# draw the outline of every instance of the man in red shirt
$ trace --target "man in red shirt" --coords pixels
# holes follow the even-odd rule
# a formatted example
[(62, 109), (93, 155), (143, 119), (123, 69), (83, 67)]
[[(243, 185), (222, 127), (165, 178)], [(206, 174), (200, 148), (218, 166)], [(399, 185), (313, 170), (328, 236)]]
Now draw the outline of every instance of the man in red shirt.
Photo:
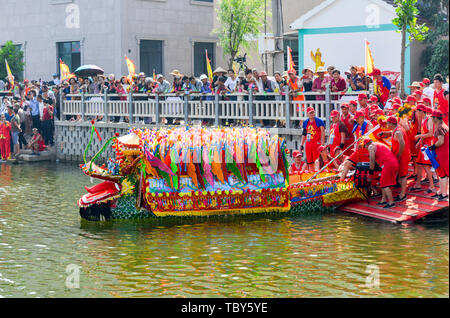
[(372, 72), (368, 74), (368, 76), (372, 76), (376, 87), (376, 92), (383, 107), (382, 106), (383, 109), (386, 103), (389, 98), (390, 88), (391, 90), (391, 84), (388, 78), (384, 76), (381, 75), (381, 71), (378, 69), (374, 68)]
[(421, 102), (422, 98), (422, 91), (418, 90), (417, 90), (415, 91), (414, 91), (412, 95), (416, 98), (417, 102)]
[[(343, 168), (341, 176), (342, 179), (345, 179), (347, 175), (349, 170), (353, 167), (355, 167), (358, 162), (369, 162), (369, 154), (363, 145), (361, 139), (355, 143), (355, 148), (353, 153), (348, 157), (346, 159), (343, 164)], [(363, 112), (358, 110), (355, 115), (354, 119), (356, 123), (352, 131), (355, 141), (363, 136), (373, 128), (372, 124), (366, 120)]]
[(330, 146), (330, 152), (333, 157), (336, 147), (340, 147), (340, 149), (344, 150), (346, 141), (350, 134), (349, 133), (347, 127), (340, 119), (340, 113), (336, 110), (332, 110), (331, 115), (332, 123), (330, 129), (330, 133), (328, 145)]
[(378, 101), (378, 97), (376, 96), (372, 96), (368, 101), (368, 107), (366, 107), (365, 112), (366, 121), (367, 120), (371, 120), (372, 114), (376, 109), (379, 109)]
[(301, 172), (303, 167), (302, 158), (302, 156), (300, 152), (296, 150), (296, 151), (293, 152), (293, 157), (294, 161), (290, 167), (289, 168), (289, 174), (291, 175), (296, 174)]
[(360, 110), (365, 108), (367, 106), (368, 98), (366, 94), (361, 93), (361, 94), (358, 95), (358, 99), (359, 107)]
[[(346, 103), (343, 103), (341, 106), (342, 115), (341, 116), (341, 120), (345, 125), (347, 128), (348, 133), (349, 133), (345, 141), (344, 146), (346, 148), (340, 149), (343, 151), (351, 145), (354, 141), (354, 137), (352, 133), (354, 125), (354, 121), (353, 116), (350, 112), (350, 110)], [(351, 101), (349, 105), (351, 109), (351, 107), (355, 107), (356, 110), (356, 104), (357, 105), (356, 101)], [(350, 155), (353, 153), (353, 149), (349, 148), (345, 153), (345, 155)], [(354, 114), (357, 113), (355, 109)]]
[[(348, 105), (349, 105), (349, 113), (352, 117), (356, 113), (358, 105), (358, 102), (355, 100), (351, 100), (353, 101), (350, 101)], [(341, 108), (342, 110), (342, 105)]]
[(443, 115), (443, 120), (444, 122), (448, 127), (449, 123), (449, 103), (447, 99), (446, 99), (444, 95), (444, 91), (445, 91), (443, 87), (444, 80), (441, 74), (436, 74), (434, 77), (434, 88), (435, 88), (433, 100), (434, 100), (433, 107), (435, 110), (439, 110), (441, 111)]
[(387, 124), (388, 128), (392, 131), (392, 143), (391, 150), (396, 157), (398, 161), (399, 165), (398, 172), (399, 182), (401, 186), (401, 192), (395, 199), (396, 202), (400, 202), (406, 200), (407, 178), (409, 168), (409, 164), (411, 160), (411, 153), (409, 148), (409, 144), (407, 134), (403, 127), (399, 125), (396, 117), (390, 116), (387, 120)]
[(432, 103), (431, 99), (426, 96), (423, 97), (421, 102), (427, 107), (431, 107), (432, 109)]
[(0, 160), (5, 161), (9, 159), (10, 155), (11, 146), (10, 145), (10, 136), (11, 126), (10, 122), (6, 121), (5, 115), (1, 113), (0, 120), (0, 151), (1, 155)]
[(301, 150), (306, 152), (306, 158), (309, 170), (312, 171), (314, 170), (314, 164), (316, 160), (319, 156), (318, 147), (325, 143), (325, 124), (320, 118), (316, 117), (315, 109), (312, 107), (307, 107), (307, 114), (309, 118), (303, 122), (303, 133), (301, 141)]
[(45, 145), (53, 145), (53, 128), (52, 124), (53, 112), (53, 106), (51, 105), (51, 101), (47, 100), (44, 103), (43, 113), (42, 118), (42, 134), (44, 139)]
[(416, 183), (411, 190), (416, 191), (422, 190), (421, 185), (422, 171), (425, 170), (426, 175), (428, 179), (429, 185), (429, 189), (425, 192), (428, 194), (434, 193), (436, 190), (434, 186), (434, 181), (432, 175), (431, 166), (432, 168), (431, 162), (426, 158), (421, 150), (422, 147), (429, 147), (432, 143), (434, 131), (434, 125), (432, 121), (431, 116), (432, 110), (422, 104), (418, 104), (416, 111), (417, 116), (419, 124), (419, 128), (418, 133), (414, 138), (417, 146), (417, 151), (418, 155), (417, 160), (417, 176)]
[(417, 100), (415, 96), (411, 95), (409, 95), (405, 101), (409, 106), (414, 107), (416, 106)]
[(381, 168), (380, 185), (382, 192), (382, 200), (376, 205), (381, 205), (385, 209), (390, 209), (396, 206), (395, 205), (390, 187), (396, 185), (396, 178), (399, 165), (397, 159), (391, 151), (386, 145), (377, 142), (373, 142), (371, 139), (366, 137), (363, 142), (365, 148), (368, 151), (370, 160), (369, 175), (373, 177), (376, 162)]

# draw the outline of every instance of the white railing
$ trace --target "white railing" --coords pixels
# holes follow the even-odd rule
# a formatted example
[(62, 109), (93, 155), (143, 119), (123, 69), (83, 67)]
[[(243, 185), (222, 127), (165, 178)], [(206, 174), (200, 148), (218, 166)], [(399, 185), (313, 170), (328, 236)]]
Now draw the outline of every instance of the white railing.
[[(331, 93), (328, 88), (325, 93), (304, 93), (303, 96), (325, 96), (325, 100), (291, 100), (287, 91), (280, 93), (254, 93), (244, 94), (240, 93), (223, 95), (205, 94), (166, 94), (162, 95), (152, 94), (134, 94), (130, 93), (126, 95), (108, 94), (94, 94), (67, 95), (65, 100), (61, 95), (61, 120), (68, 120), (74, 116), (79, 116), (83, 121), (93, 117), (101, 117), (103, 121), (108, 122), (119, 117), (126, 118), (131, 123), (142, 121), (159, 124), (163, 118), (181, 119), (188, 125), (192, 120), (214, 120), (214, 125), (218, 126), (229, 120), (246, 120), (250, 126), (262, 120), (269, 121), (284, 121), (287, 128), (295, 127), (295, 123), (307, 119), (306, 111), (308, 107), (313, 107), (316, 112), (316, 116), (327, 122), (329, 128), (330, 113), (332, 109), (340, 109), (340, 105), (352, 99), (357, 99), (357, 95), (361, 93), (370, 94), (362, 91), (347, 93), (343, 97), (341, 93)], [(334, 100), (334, 96), (338, 96), (338, 100)]]

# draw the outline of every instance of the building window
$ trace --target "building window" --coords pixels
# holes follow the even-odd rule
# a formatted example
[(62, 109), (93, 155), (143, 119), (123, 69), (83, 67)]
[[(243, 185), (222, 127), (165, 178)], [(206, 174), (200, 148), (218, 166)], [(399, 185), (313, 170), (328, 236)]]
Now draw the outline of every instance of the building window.
[(213, 4), (213, 0), (191, 0), (191, 3), (194, 4), (199, 4), (206, 3)]
[(140, 40), (140, 71), (150, 76), (155, 72), (155, 74), (163, 74), (163, 41), (157, 40)]
[(215, 67), (215, 52), (214, 48), (216, 43), (198, 42), (194, 42), (194, 76), (199, 76), (202, 74), (207, 74), (206, 51), (206, 49), (208, 53), (208, 57), (211, 62), (211, 67), (214, 71)]
[(58, 73), (60, 72), (59, 63), (60, 59), (68, 66), (71, 72), (74, 72), (77, 68), (81, 66), (81, 50), (79, 41), (75, 41), (71, 42), (57, 42), (57, 67)]

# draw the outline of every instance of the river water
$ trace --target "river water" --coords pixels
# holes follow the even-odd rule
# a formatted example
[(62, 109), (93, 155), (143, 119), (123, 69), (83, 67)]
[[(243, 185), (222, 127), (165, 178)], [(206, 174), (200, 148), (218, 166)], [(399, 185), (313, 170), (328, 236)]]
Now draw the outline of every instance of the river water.
[(51, 163), (13, 165), (0, 164), (0, 297), (449, 297), (449, 227), (445, 222), (404, 227), (337, 212), (325, 214), (315, 213), (293, 217), (253, 217), (190, 221), (186, 224), (160, 224), (131, 221), (92, 223), (80, 220), (76, 202), (84, 192), (83, 186), (91, 184), (89, 178), (83, 175), (76, 165)]

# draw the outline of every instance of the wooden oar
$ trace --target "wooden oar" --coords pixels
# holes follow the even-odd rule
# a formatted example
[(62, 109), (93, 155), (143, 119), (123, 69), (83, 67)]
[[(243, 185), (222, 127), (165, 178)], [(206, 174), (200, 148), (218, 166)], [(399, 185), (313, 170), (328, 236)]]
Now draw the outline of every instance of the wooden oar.
[(306, 181), (306, 182), (310, 182), (312, 180), (318, 175), (322, 172), (332, 163), (337, 159), (340, 157), (356, 143), (362, 139), (364, 137), (371, 134), (381, 127), (378, 125), (373, 128), (373, 129), (369, 131), (365, 134), (361, 136), (356, 140), (349, 146), (344, 150), (336, 157), (327, 164), (320, 170), (314, 174), (311, 178)]

